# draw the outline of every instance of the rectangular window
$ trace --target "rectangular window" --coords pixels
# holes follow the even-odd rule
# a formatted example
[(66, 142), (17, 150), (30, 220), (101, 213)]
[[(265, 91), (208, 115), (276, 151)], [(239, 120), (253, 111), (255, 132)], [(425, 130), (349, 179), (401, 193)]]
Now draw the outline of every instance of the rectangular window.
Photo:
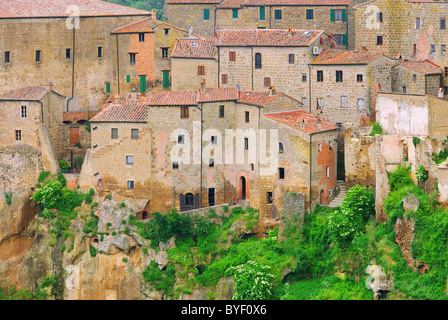
[(347, 96), (341, 96), (341, 107), (347, 107)]
[(317, 98), (317, 108), (323, 109), (322, 108), (324, 107), (324, 102), (323, 98)]
[(229, 54), (229, 61), (236, 61), (236, 52), (232, 51), (230, 51)]
[(282, 10), (275, 10), (274, 13), (274, 19), (277, 20), (281, 20), (282, 18)]
[(416, 81), (417, 79), (417, 77), (415, 73), (413, 76), (413, 81)]
[(420, 29), (420, 18), (416, 18), (415, 23), (415, 29)]
[(417, 44), (413, 44), (412, 55), (416, 55), (417, 48), (416, 45)]
[(283, 168), (279, 168), (279, 179), (285, 179), (285, 169)]
[(307, 80), (307, 75), (306, 74), (302, 74), (302, 82), (306, 82)]
[(198, 66), (198, 75), (205, 75), (205, 67), (203, 66)]
[(338, 127), (337, 131), (340, 132), (344, 131), (343, 130), (343, 128), (342, 123), (336, 123), (337, 128)]
[(130, 55), (130, 62), (131, 64), (135, 64), (136, 62), (136, 55), (137, 54), (133, 53), (128, 54)]
[(334, 34), (333, 37), (335, 41), (336, 45), (343, 45), (343, 36), (345, 35), (341, 34)]
[(337, 72), (336, 70), (336, 82), (343, 82), (343, 71), (338, 70)]
[(21, 116), (22, 118), (26, 118), (27, 116), (27, 107), (25, 106), (21, 106)]
[(244, 138), (244, 144), (245, 150), (249, 150), (249, 139), (248, 138)]
[(97, 52), (98, 58), (102, 58), (103, 56), (103, 46), (102, 48), (101, 46), (97, 48)]
[(239, 18), (238, 17), (238, 9), (232, 9), (232, 17), (235, 19)]
[(162, 59), (166, 59), (170, 58), (168, 56), (168, 49), (170, 48), (161, 48), (162, 52)]
[(330, 15), (331, 19), (331, 21), (339, 21), (343, 22), (346, 21), (346, 10), (344, 9), (331, 9)]
[(307, 105), (307, 98), (306, 97), (302, 97), (302, 104), (305, 108)]
[(377, 15), (377, 22), (383, 22), (383, 16), (382, 12), (378, 12)]
[(203, 12), (203, 19), (206, 20), (210, 20), (210, 10), (208, 9), (204, 9)]
[(403, 93), (406, 93), (407, 89), (406, 91), (406, 86), (404, 86), (402, 87)]
[(214, 159), (209, 159), (209, 167), (214, 167)]
[(101, 187), (102, 185), (102, 179), (98, 179), (98, 186)]
[(145, 42), (145, 33), (139, 33), (139, 42)]
[(208, 200), (209, 206), (214, 206), (215, 204), (215, 188), (209, 188), (208, 191)]
[(323, 82), (323, 72), (322, 70), (318, 70), (317, 73), (317, 82)]
[(247, 111), (245, 111), (245, 122), (248, 123), (249, 121), (249, 112)]
[(221, 77), (221, 84), (226, 84), (228, 83), (228, 79), (227, 74), (222, 74)]
[(436, 47), (433, 43), (431, 46), (431, 54), (435, 54), (436, 52)]
[(446, 28), (446, 20), (445, 18), (441, 18), (440, 21), (440, 28), (441, 30), (445, 30)]
[(217, 136), (211, 136), (211, 144), (213, 144), (213, 145), (217, 144)]
[(265, 8), (263, 5), (261, 8), (260, 6), (259, 16), (259, 20), (264, 20), (266, 19), (265, 14)]
[(447, 46), (443, 45), (441, 47), (441, 52), (442, 54), (446, 54), (446, 47)]
[(10, 51), (6, 51), (5, 54), (5, 63), (10, 63)]
[(183, 118), (189, 118), (189, 107), (181, 107), (180, 110), (180, 117)]
[(313, 20), (313, 9), (306, 9), (306, 19), (309, 20)]
[(224, 118), (225, 116), (225, 107), (224, 105), (220, 105), (219, 108), (219, 116), (220, 118)]
[(106, 83), (106, 92), (109, 93), (111, 92), (111, 85), (108, 81), (108, 83)]
[(264, 80), (264, 86), (266, 87), (270, 87), (271, 85), (271, 78), (269, 77), (265, 77)]
[(181, 134), (179, 135), (178, 136), (178, 144), (184, 144), (185, 139), (185, 135)]
[(131, 139), (139, 139), (139, 130), (137, 129), (131, 129)]
[(179, 169), (179, 163), (177, 162), (173, 162), (173, 169)]
[(358, 98), (358, 109), (360, 110), (364, 109), (364, 98)]
[(133, 160), (133, 156), (131, 155), (127, 155), (126, 158), (126, 164), (131, 165), (134, 163)]
[(326, 166), (326, 178), (330, 178), (330, 167), (328, 166)]
[(134, 188), (134, 181), (127, 181), (127, 186), (128, 190), (133, 190)]
[(381, 36), (377, 36), (377, 45), (382, 45), (383, 43), (383, 37)]
[(268, 204), (272, 204), (273, 200), (273, 193), (271, 192), (267, 192), (267, 202)]
[(363, 83), (363, 75), (361, 74), (357, 74), (357, 82), (361, 83), (362, 81)]
[(35, 58), (36, 60), (34, 61), (39, 62), (41, 61), (41, 50), (36, 50), (35, 54), (36, 52)]
[(21, 141), (22, 139), (21, 130), (15, 130), (16, 141)]
[(131, 79), (130, 75), (126, 75), (126, 83), (130, 83), (131, 81)]
[(321, 150), (321, 146), (320, 142), (317, 146), (318, 148), (318, 152), (321, 152), (322, 148)]
[(289, 64), (294, 64), (295, 56), (294, 54), (289, 54), (288, 56)]
[(112, 128), (111, 131), (111, 139), (118, 139), (118, 128)]
[(68, 48), (66, 50), (66, 60), (70, 60), (71, 58), (71, 50), (72, 49)]

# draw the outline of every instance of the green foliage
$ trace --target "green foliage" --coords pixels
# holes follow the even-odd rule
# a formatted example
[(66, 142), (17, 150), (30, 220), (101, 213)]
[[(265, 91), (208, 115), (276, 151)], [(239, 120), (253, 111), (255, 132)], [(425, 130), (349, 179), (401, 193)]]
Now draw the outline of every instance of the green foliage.
[(57, 180), (61, 183), (62, 187), (65, 187), (66, 185), (67, 180), (66, 180), (65, 176), (61, 173), (58, 173), (57, 176)]
[(233, 275), (235, 286), (235, 294), (233, 297), (234, 300), (267, 300), (271, 298), (272, 294), (274, 275), (269, 273), (271, 268), (266, 265), (260, 265), (254, 261), (248, 261), (247, 263), (234, 267), (229, 268), (227, 272), (228, 275)]
[(91, 257), (96, 257), (97, 253), (97, 250), (94, 246), (90, 245), (89, 248), (89, 252)]
[(121, 202), (119, 206), (122, 208), (126, 207), (126, 204), (123, 202)]
[(51, 172), (47, 171), (44, 171), (40, 173), (38, 177), (38, 181), (39, 183), (43, 183), (45, 179), (49, 176), (50, 176)]
[(425, 169), (423, 165), (420, 165), (416, 171), (415, 172), (417, 180), (422, 181), (424, 181), (428, 179), (428, 173)]
[(95, 193), (94, 189), (90, 188), (88, 194), (88, 195), (93, 196)]
[(173, 287), (175, 283), (176, 279), (175, 274), (175, 267), (172, 265), (168, 265), (164, 271), (160, 270), (157, 262), (152, 260), (149, 266), (147, 266), (143, 273), (143, 277), (144, 281), (149, 283), (152, 288), (156, 290), (162, 290), (166, 296), (173, 296)]
[(58, 159), (58, 162), (61, 169), (69, 169), (69, 167), (68, 163), (64, 160), (62, 159)]
[(82, 147), (80, 143), (81, 142), (77, 142), (75, 145), (76, 147), (81, 148)]
[[(76, 168), (81, 168), (83, 164), (84, 158), (82, 157), (76, 157), (73, 162), (73, 167)], [(80, 144), (79, 147), (77, 144), (77, 147), (81, 148)]]
[(432, 160), (437, 164), (439, 164), (443, 162), (447, 159), (448, 155), (448, 149), (440, 150), (438, 154), (433, 153), (432, 156)]
[(397, 190), (405, 186), (414, 185), (414, 184), (411, 178), (410, 179), (411, 166), (405, 166), (399, 165), (399, 166), (395, 171), (391, 172), (388, 173), (389, 185), (391, 193), (392, 192)]
[(164, 1), (162, 0), (108, 0), (106, 1), (110, 2), (131, 7), (148, 11), (151, 11), (153, 8), (156, 12), (156, 15), (157, 19), (164, 21), (163, 7), (164, 9)]
[(96, 235), (98, 228), (98, 226), (99, 218), (95, 216), (94, 217), (90, 219), (84, 224), (83, 231), (84, 233), (89, 234)]
[(223, 211), (226, 212), (230, 211), (229, 210), (229, 206), (225, 205), (223, 207)]
[(121, 260), (125, 263), (129, 262), (127, 261), (129, 260), (125, 257)]
[(111, 200), (112, 198), (112, 194), (110, 194), (106, 196), (107, 201), (108, 200)]
[(47, 296), (47, 293), (39, 288), (35, 289), (37, 290), (33, 292), (31, 292), (27, 290), (18, 290), (14, 287), (10, 287), (8, 291), (4, 291), (4, 290), (0, 288), (0, 300), (46, 300)]
[(412, 140), (414, 146), (416, 149), (416, 147), (420, 142), (420, 138), (416, 137), (413, 137)]
[(9, 207), (10, 204), (11, 206), (13, 194), (11, 193), (5, 193), (4, 196), (5, 196), (5, 200)]
[(383, 133), (383, 129), (380, 123), (378, 122), (374, 122), (372, 125), (372, 129), (370, 133), (370, 136), (373, 136), (377, 134), (382, 135)]

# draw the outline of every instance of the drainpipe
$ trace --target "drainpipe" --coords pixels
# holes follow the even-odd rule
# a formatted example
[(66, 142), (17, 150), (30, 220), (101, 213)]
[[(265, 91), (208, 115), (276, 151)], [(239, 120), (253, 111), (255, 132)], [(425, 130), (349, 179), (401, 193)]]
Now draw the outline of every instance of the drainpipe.
[(120, 75), (119, 58), (119, 41), (118, 34), (116, 34), (117, 51), (116, 53), (117, 55), (117, 71), (118, 79), (117, 77), (118, 83), (117, 82), (118, 87), (118, 93), (120, 96)]
[(213, 36), (215, 37), (217, 31), (216, 24), (216, 18), (217, 6), (215, 6), (214, 13), (214, 32)]
[(251, 47), (251, 73), (252, 89), (251, 89), (253, 92), (254, 88), (254, 84), (253, 71), (254, 66), (253, 55), (253, 47)]
[(218, 82), (218, 87), (222, 86), (221, 85), (220, 80), (220, 47), (216, 47), (218, 48), (218, 80), (217, 84)]
[(271, 27), (272, 13), (272, 6), (269, 6), (269, 29), (273, 28)]
[(310, 138), (309, 153), (310, 157), (309, 164), (309, 175), (310, 179), (309, 186), (309, 206), (310, 214), (312, 211), (312, 138), (314, 134), (315, 133), (310, 133)]
[(72, 93), (70, 98), (68, 99), (67, 100), (67, 113), (69, 110), (69, 102), (74, 98), (74, 94), (75, 76), (75, 59), (76, 53), (75, 49), (76, 41), (76, 36), (75, 29), (76, 31), (75, 24), (73, 26), (73, 37), (72, 35), (73, 43), (73, 49), (72, 68)]
[(309, 113), (313, 113), (311, 111), (311, 94), (312, 90), (311, 92), (312, 87), (311, 74), (311, 68), (310, 64), (308, 64), (309, 72), (308, 78), (309, 86), (309, 102), (308, 100), (309, 108)]
[(203, 173), (203, 155), (202, 151), (203, 145), (203, 103), (201, 103), (201, 107), (196, 106), (197, 109), (200, 110), (201, 114), (201, 123), (200, 130), (201, 134), (200, 159), (200, 181), (199, 204), (199, 208), (202, 208), (202, 195), (203, 177), (202, 179)]
[(40, 102), (41, 108), (41, 122), (44, 123), (44, 118), (43, 107), (43, 103), (41, 101), (37, 101), (39, 104)]
[(348, 9), (348, 5), (346, 5), (346, 22), (345, 20), (346, 24), (346, 50), (348, 50), (348, 45), (349, 41), (348, 36), (348, 19), (349, 21), (348, 17), (349, 15), (348, 16), (349, 11)]

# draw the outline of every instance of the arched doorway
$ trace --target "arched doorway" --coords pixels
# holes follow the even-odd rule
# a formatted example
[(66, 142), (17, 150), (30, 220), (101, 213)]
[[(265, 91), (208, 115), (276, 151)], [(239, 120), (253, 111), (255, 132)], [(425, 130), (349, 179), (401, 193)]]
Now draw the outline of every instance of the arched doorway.
[(195, 209), (194, 196), (192, 193), (187, 193), (185, 196), (185, 209), (186, 211), (191, 210)]
[(241, 200), (246, 200), (247, 197), (246, 192), (246, 178), (243, 176), (240, 177), (241, 194)]
[(324, 190), (321, 190), (320, 193), (319, 203), (322, 204), (326, 204), (324, 203), (325, 201), (325, 194)]

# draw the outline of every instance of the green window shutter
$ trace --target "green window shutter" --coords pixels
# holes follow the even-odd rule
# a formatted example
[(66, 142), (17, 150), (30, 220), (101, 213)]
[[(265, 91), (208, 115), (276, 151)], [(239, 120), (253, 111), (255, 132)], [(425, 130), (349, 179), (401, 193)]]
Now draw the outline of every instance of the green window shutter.
[(106, 92), (109, 93), (111, 92), (111, 84), (110, 83), (106, 83)]
[(342, 45), (346, 46), (347, 44), (347, 38), (346, 34), (343, 34), (342, 37)]
[(146, 75), (142, 75), (141, 77), (140, 75), (140, 93), (146, 93)]
[(330, 13), (331, 19), (331, 21), (334, 22), (335, 20), (335, 10), (333, 9), (332, 8)]
[(163, 89), (169, 89), (170, 85), (169, 76), (169, 71), (165, 70), (164, 72), (163, 70)]
[(260, 7), (260, 15), (259, 19), (261, 20), (265, 20), (266, 19), (265, 16), (265, 7), (263, 6), (264, 7)]
[(238, 9), (234, 9), (232, 10), (233, 18), (238, 18)]
[(127, 75), (126, 78), (126, 83), (130, 83), (131, 77), (130, 79), (130, 75)]
[(204, 9), (203, 14), (204, 21), (205, 20), (209, 20), (210, 18), (210, 13), (209, 9)]
[(342, 9), (342, 21), (345, 22), (346, 20), (346, 9)]

